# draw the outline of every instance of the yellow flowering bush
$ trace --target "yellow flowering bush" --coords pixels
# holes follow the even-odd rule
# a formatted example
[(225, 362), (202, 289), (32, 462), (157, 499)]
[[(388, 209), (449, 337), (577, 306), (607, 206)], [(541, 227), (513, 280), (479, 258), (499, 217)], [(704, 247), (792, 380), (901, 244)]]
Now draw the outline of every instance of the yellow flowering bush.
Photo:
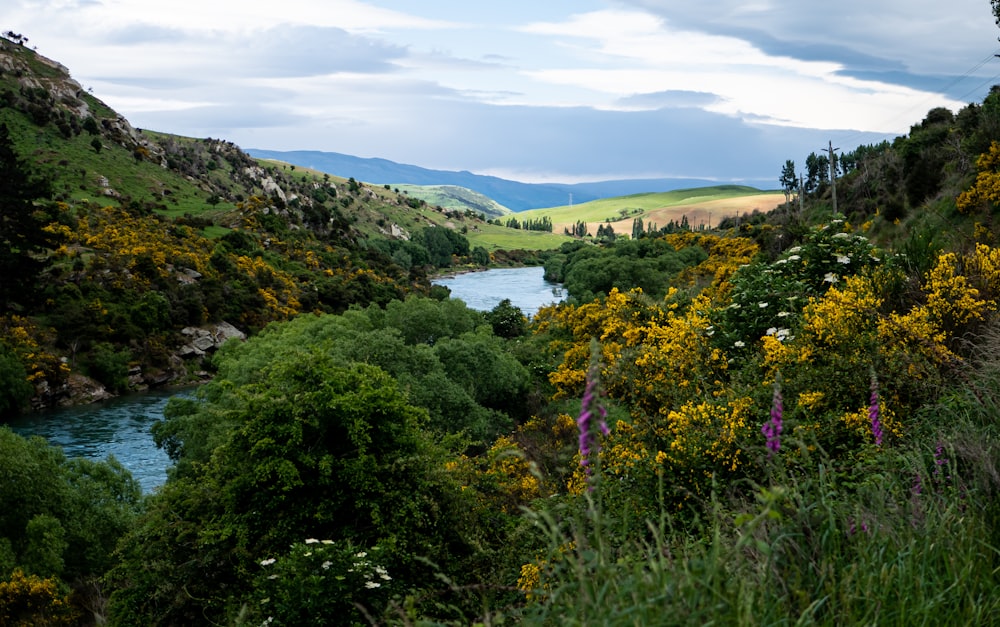
[(1000, 143), (993, 141), (989, 147), (987, 152), (980, 155), (975, 162), (978, 173), (974, 184), (972, 188), (961, 193), (956, 200), (956, 206), (961, 213), (971, 213), (976, 209), (986, 204), (1000, 202)]
[(78, 612), (70, 603), (68, 595), (62, 594), (56, 581), (51, 578), (44, 579), (34, 575), (28, 575), (19, 569), (12, 572), (6, 581), (0, 581), (0, 624), (12, 627), (25, 627), (37, 625), (72, 625), (77, 623)]
[[(967, 277), (959, 273), (959, 258), (954, 252), (940, 254), (937, 264), (928, 274), (924, 289), (927, 295), (927, 307), (931, 320), (947, 329), (957, 329), (975, 320), (983, 320), (984, 313), (996, 309), (996, 303), (980, 298), (980, 291), (971, 285)], [(985, 255), (982, 263), (988, 263), (991, 259)]]

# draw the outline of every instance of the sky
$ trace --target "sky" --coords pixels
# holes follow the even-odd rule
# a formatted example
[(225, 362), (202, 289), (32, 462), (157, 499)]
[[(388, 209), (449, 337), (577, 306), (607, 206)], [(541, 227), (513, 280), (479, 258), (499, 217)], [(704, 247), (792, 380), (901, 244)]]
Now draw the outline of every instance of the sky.
[(527, 182), (574, 182), (664, 177), (693, 178), (775, 187), (783, 164), (790, 158), (801, 172), (807, 155), (831, 147), (845, 151), (905, 134), (935, 106), (957, 110), (981, 99), (1000, 78), (1000, 34), (987, 0), (740, 0), (470, 0), (170, 0), (2, 0), (0, 29), (28, 37), (28, 46), (69, 68), (72, 77), (137, 127), (181, 135), (227, 139), (245, 149), (330, 151), (446, 170), (464, 170)]

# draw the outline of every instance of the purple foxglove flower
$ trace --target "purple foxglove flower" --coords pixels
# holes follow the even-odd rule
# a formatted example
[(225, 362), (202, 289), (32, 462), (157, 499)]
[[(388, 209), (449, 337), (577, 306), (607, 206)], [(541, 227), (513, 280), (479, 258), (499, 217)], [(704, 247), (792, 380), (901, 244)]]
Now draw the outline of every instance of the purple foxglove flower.
[(883, 438), (883, 429), (880, 421), (879, 408), (878, 382), (876, 377), (873, 372), (871, 379), (871, 392), (869, 410), (869, 416), (872, 432), (877, 446), (881, 447)]
[(782, 415), (783, 417), (783, 401), (780, 388), (780, 382), (777, 378), (774, 385), (774, 391), (772, 399), (772, 406), (770, 414), (770, 420), (764, 423), (761, 430), (766, 439), (766, 445), (769, 457), (780, 451), (780, 438), (783, 428)]

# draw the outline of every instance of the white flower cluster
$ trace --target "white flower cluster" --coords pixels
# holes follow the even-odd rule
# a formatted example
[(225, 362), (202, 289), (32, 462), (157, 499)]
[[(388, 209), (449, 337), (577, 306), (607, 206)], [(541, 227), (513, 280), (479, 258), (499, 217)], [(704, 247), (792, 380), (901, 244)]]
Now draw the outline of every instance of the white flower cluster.
[[(347, 572), (354, 572), (356, 570), (363, 573), (365, 580), (365, 588), (370, 589), (375, 589), (381, 587), (383, 581), (391, 581), (391, 577), (383, 566), (377, 564), (373, 566), (367, 559), (367, 552), (361, 551), (355, 555), (356, 560), (353, 567)], [(376, 575), (381, 581), (375, 581)]]
[(790, 340), (795, 338), (791, 333), (790, 329), (782, 328), (771, 327), (766, 331), (766, 335), (771, 336), (775, 336), (779, 341)]

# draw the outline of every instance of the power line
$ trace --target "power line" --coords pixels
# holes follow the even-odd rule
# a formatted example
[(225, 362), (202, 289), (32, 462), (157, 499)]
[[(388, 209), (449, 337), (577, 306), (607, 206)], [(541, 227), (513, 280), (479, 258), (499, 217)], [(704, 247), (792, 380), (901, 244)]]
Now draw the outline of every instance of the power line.
[[(946, 95), (948, 91), (963, 81), (972, 76), (975, 72), (1000, 55), (1000, 49), (995, 49), (988, 54), (961, 75), (951, 80), (935, 94), (929, 95), (907, 109), (894, 114), (876, 126), (883, 127), (905, 115), (924, 107), (938, 95)], [(851, 131), (851, 132), (836, 136), (839, 143), (849, 144), (855, 138), (871, 134), (873, 132), (861, 131)], [(1000, 80), (1000, 73), (980, 83), (974, 88), (969, 90), (957, 99), (962, 101), (971, 94), (979, 91), (987, 85)]]

